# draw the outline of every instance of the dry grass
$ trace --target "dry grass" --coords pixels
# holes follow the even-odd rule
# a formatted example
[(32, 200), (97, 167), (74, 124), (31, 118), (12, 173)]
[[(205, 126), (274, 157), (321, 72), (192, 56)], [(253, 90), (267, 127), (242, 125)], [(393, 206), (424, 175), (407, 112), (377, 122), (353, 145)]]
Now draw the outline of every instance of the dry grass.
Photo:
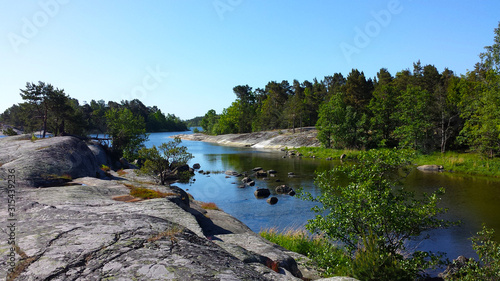
[(211, 202), (205, 203), (207, 202), (202, 202), (200, 206), (204, 209), (209, 210), (220, 210), (220, 209), (215, 203)]
[[(130, 189), (130, 194), (133, 198), (148, 199), (163, 198), (171, 196), (178, 196), (179, 194), (171, 192), (162, 192), (158, 190), (155, 190), (147, 188), (136, 186), (132, 184), (126, 183), (122, 184)], [(138, 200), (128, 200), (129, 198), (121, 196), (120, 196), (113, 198), (114, 200), (128, 202), (135, 202)]]
[(267, 259), (266, 262), (266, 266), (275, 272), (279, 273), (279, 265), (276, 261), (269, 259)]
[(127, 172), (122, 169), (121, 169), (117, 171), (117, 173), (119, 176), (123, 176), (127, 174)]
[(141, 201), (144, 199), (134, 197), (130, 195), (124, 195), (122, 196), (118, 196), (111, 198), (116, 201), (127, 202), (136, 202)]

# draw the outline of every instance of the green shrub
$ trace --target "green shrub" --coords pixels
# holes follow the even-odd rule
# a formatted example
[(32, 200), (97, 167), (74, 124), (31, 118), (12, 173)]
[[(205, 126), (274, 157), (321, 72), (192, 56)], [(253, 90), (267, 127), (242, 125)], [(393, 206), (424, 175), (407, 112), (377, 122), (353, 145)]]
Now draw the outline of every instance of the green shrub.
[(446, 211), (436, 206), (440, 200), (439, 195), (443, 194), (444, 190), (440, 189), (432, 194), (416, 195), (398, 186), (398, 180), (394, 175), (394, 171), (404, 170), (409, 166), (412, 155), (411, 151), (382, 149), (360, 152), (355, 164), (340, 165), (329, 171), (317, 174), (316, 185), (321, 188), (322, 194), (315, 198), (306, 193), (300, 196), (305, 199), (321, 203), (312, 209), (319, 214), (313, 219), (308, 221), (306, 228), (313, 233), (324, 233), (331, 241), (340, 241), (353, 256), (352, 273), (361, 274), (365, 269), (369, 270), (363, 278), (368, 278), (372, 274), (383, 280), (390, 280), (383, 277), (387, 272), (397, 274), (404, 272), (410, 274), (415, 278), (426, 269), (434, 267), (439, 264), (440, 256), (427, 252), (411, 252), (407, 247), (407, 242), (411, 239), (419, 237), (422, 232), (431, 229), (444, 228), (454, 224), (443, 220), (438, 216)]
[(473, 248), (476, 252), (480, 260), (476, 262), (473, 258), (469, 259), (468, 263), (448, 280), (461, 280), (465, 281), (486, 280), (500, 280), (500, 244), (494, 241), (494, 229), (489, 229), (483, 225), (483, 229), (475, 236), (471, 238)]
[(109, 172), (111, 170), (110, 167), (107, 166), (103, 164), (104, 165), (101, 165), (100, 169), (105, 172)]
[(7, 136), (11, 136), (18, 135), (18, 133), (16, 131), (9, 127), (9, 128), (3, 130), (3, 134)]

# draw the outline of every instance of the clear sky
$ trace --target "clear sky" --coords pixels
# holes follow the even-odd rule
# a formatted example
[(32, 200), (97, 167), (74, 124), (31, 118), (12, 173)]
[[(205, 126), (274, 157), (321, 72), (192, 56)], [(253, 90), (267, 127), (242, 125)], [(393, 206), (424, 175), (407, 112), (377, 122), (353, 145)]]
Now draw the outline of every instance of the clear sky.
[(313, 0), (306, 1), (262, 0), (150, 0), (135, 1), (57, 0), (22, 1), (0, 0), (0, 112), (22, 101), (19, 94), (27, 82), (44, 81), (64, 90), (67, 94), (83, 103), (93, 100), (120, 101), (138, 98), (147, 106), (157, 105), (164, 113), (172, 113), (184, 120), (203, 115), (211, 108), (219, 113), (236, 99), (232, 90), (234, 86), (247, 84), (254, 88), (263, 88), (269, 81), (320, 80), (339, 71), (345, 76), (355, 67), (370, 77), (374, 77), (380, 68), (387, 68), (393, 75), (404, 69), (412, 69), (413, 62), (420, 60), (423, 65), (434, 64), (441, 72), (446, 67), (458, 74), (464, 74), (475, 66), (484, 47), (493, 43), (493, 32), (500, 20), (500, 0), (471, 1), (456, 0), (441, 1), (407, 0), (355, 1)]

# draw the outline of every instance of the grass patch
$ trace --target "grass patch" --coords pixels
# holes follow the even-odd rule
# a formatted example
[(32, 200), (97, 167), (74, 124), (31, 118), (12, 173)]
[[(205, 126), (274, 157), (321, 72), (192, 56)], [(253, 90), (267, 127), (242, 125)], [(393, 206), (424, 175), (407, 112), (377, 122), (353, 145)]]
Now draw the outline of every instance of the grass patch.
[(474, 153), (447, 152), (443, 154), (439, 152), (436, 152), (428, 155), (419, 154), (413, 162), (418, 165), (433, 164), (445, 166), (444, 167), (446, 171), (451, 171), (463, 174), (493, 177), (500, 177), (500, 158), (489, 158), (483, 155)]
[[(179, 194), (171, 192), (162, 192), (160, 191), (147, 188), (136, 186), (132, 184), (126, 183), (122, 184), (130, 189), (130, 195), (136, 198), (147, 199), (163, 198), (171, 196), (178, 196)], [(126, 198), (118, 198), (123, 200), (117, 200), (120, 201), (125, 201)], [(129, 202), (131, 201), (126, 201)]]
[(326, 276), (333, 276), (344, 273), (349, 265), (350, 259), (343, 249), (333, 244), (327, 239), (321, 236), (310, 236), (308, 232), (304, 230), (295, 230), (291, 229), (281, 232), (278, 231), (274, 228), (263, 230), (259, 233), (262, 237), (291, 251), (299, 253), (310, 258), (323, 273)]
[(201, 208), (208, 210), (220, 210), (220, 209), (215, 203), (211, 202), (205, 203), (207, 202), (204, 202), (200, 204)]
[(110, 167), (107, 166), (103, 164), (104, 165), (101, 165), (100, 169), (105, 172), (110, 172), (111, 168), (110, 170)]
[[(446, 171), (452, 171), (457, 173), (477, 176), (500, 177), (500, 157), (490, 158), (478, 153), (474, 153), (446, 152), (447, 153), (434, 152), (434, 153), (425, 155), (417, 152), (417, 157), (413, 160), (414, 164), (421, 165), (432, 165), (432, 164), (445, 166), (444, 167)], [(356, 159), (360, 152), (361, 151), (344, 149), (344, 150), (324, 148), (320, 147), (301, 147), (294, 150), (302, 154), (306, 157), (327, 158), (340, 159), (341, 154), (346, 154), (346, 159), (351, 160)]]
[(164, 198), (170, 196), (176, 196), (179, 194), (173, 193), (167, 193), (161, 192), (157, 190), (148, 189), (148, 188), (137, 187), (131, 189), (130, 194), (131, 195), (135, 197), (145, 199)]
[(305, 157), (326, 158), (340, 159), (341, 155), (345, 154), (346, 155), (346, 159), (355, 159), (356, 157), (359, 153), (359, 151), (346, 149), (337, 149), (318, 147), (301, 147), (299, 148), (293, 149)]

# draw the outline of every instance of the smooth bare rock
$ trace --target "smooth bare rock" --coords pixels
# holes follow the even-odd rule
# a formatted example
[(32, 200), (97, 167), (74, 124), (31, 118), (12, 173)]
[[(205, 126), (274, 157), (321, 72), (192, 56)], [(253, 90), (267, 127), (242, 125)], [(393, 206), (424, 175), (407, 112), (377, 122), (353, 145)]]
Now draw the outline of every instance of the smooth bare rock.
[[(87, 176), (74, 179), (69, 186), (48, 186), (33, 189), (35, 182), (27, 180), (22, 184), (16, 185), (16, 242), (19, 247), (15, 254), (17, 280), (218, 280), (301, 280), (301, 266), (294, 260), (302, 257), (287, 254), (286, 250), (263, 239), (238, 220), (223, 211), (215, 210), (205, 210), (183, 190), (174, 186), (155, 186), (153, 178), (137, 174), (130, 168), (119, 173), (111, 171), (108, 180)], [(21, 151), (29, 151), (33, 154), (46, 150), (42, 156), (58, 156), (61, 163), (66, 163), (66, 156), (91, 158), (79, 161), (91, 165), (98, 163), (93, 152), (84, 142), (80, 143), (70, 137), (50, 138), (50, 142), (23, 140), (0, 142), (12, 151), (18, 143), (24, 141)], [(129, 191), (136, 187), (150, 188), (166, 194), (165, 198), (145, 200), (131, 196)], [(8, 254), (11, 247), (7, 242), (9, 234), (5, 231), (0, 231), (0, 269), (9, 268)], [(22, 163), (34, 155), (2, 153), (2, 172), (9, 163)], [(7, 181), (0, 181), (0, 206), (7, 206)], [(7, 208), (0, 208), (0, 217), (8, 218)], [(37, 172), (51, 171), (51, 166), (43, 165)], [(8, 270), (0, 270), (0, 279), (6, 279)], [(16, 178), (26, 177), (16, 167)], [(278, 265), (277, 272), (273, 271), (270, 265)]]
[[(120, 280), (167, 280), (171, 279), (222, 280), (271, 280), (223, 249), (206, 239), (200, 226), (194, 216), (167, 199), (155, 199), (132, 203), (120, 202), (111, 198), (128, 193), (128, 189), (118, 182), (87, 178), (82, 178), (83, 186), (49, 187), (42, 189), (19, 188), (18, 193), (22, 198), (17, 205), (17, 225), (16, 238), (21, 254), (26, 255), (28, 263), (19, 275), (18, 280), (100, 280), (108, 278)], [(6, 253), (9, 248), (5, 231), (0, 233), (0, 253)], [(6, 255), (0, 255), (0, 267), (7, 268)], [(5, 187), (3, 182), (0, 191), (2, 200), (7, 197)], [(1, 208), (0, 217), (7, 217), (6, 209)], [(0, 279), (5, 279), (7, 271), (0, 271)], [(20, 260), (21, 256), (17, 253), (16, 260)]]
[(97, 162), (98, 167), (100, 167), (103, 165), (110, 167), (112, 162), (110, 158), (105, 149), (101, 145), (94, 142), (93, 142), (89, 144), (88, 145), (89, 149), (91, 150), (95, 157)]
[(279, 267), (284, 269), (292, 274), (295, 278), (301, 278), (302, 274), (299, 269), (295, 259), (285, 253), (281, 247), (271, 243), (257, 235), (243, 234), (228, 234), (224, 235), (216, 235), (218, 239), (213, 241), (222, 247), (227, 243), (228, 244), (235, 245), (245, 249), (250, 252), (258, 256), (265, 257), (265, 260), (269, 259), (269, 260), (277, 263)]
[(176, 135), (171, 137), (179, 137), (186, 140), (201, 141), (215, 143), (232, 146), (260, 148), (281, 149), (287, 147), (320, 147), (321, 143), (317, 138), (317, 129), (314, 127), (295, 128), (295, 134), (292, 129), (285, 129), (270, 131), (264, 131), (251, 133), (237, 134), (229, 134), (213, 136), (200, 133)]
[(418, 170), (428, 172), (436, 172), (443, 171), (444, 169), (444, 167), (440, 165), (422, 165), (417, 167)]
[(99, 168), (98, 163), (94, 154), (89, 148), (85, 142), (75, 137), (68, 136), (39, 139), (34, 141), (22, 139), (22, 136), (0, 138), (0, 163), (2, 163), (0, 170), (0, 176), (5, 179), (8, 169), (16, 169), (16, 179), (22, 184), (35, 187), (59, 184), (64, 181), (60, 176), (75, 178), (90, 176), (96, 176)]

